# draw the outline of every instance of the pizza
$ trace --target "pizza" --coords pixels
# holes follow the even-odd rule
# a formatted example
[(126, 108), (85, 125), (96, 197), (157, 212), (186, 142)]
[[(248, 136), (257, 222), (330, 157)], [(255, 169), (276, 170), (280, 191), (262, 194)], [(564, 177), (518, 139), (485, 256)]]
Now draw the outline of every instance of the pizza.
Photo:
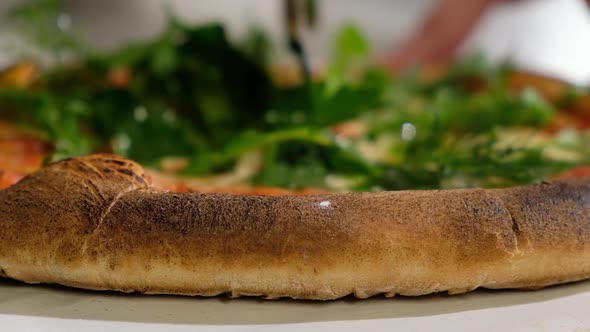
[(1, 275), (31, 283), (54, 283), (90, 289), (157, 294), (260, 296), (267, 298), (334, 299), (349, 295), (364, 298), (378, 294), (422, 295), (434, 292), (463, 293), (478, 288), (536, 288), (590, 277), (590, 226), (590, 180), (567, 181), (504, 189), (467, 189), (432, 191), (396, 191), (289, 196), (269, 196), (203, 193), (175, 193), (162, 191), (150, 185), (143, 168), (134, 162), (112, 155), (93, 155), (53, 163), (0, 193), (0, 248)]
[(160, 294), (253, 296), (327, 300), (352, 295), (363, 299), (377, 294), (421, 295), (438, 292), (463, 293), (479, 288), (509, 288), (532, 289), (590, 278), (590, 178), (590, 92), (558, 80), (506, 66), (490, 66), (477, 57), (442, 66), (431, 66), (403, 75), (393, 76), (371, 65), (363, 51), (336, 44), (336, 54), (325, 71), (312, 77), (283, 77), (258, 53), (228, 41), (219, 25), (194, 27), (174, 23), (161, 39), (107, 54), (79, 53), (78, 61), (43, 70), (32, 62), (19, 63), (0, 73), (0, 275), (30, 283), (53, 283), (89, 289)]

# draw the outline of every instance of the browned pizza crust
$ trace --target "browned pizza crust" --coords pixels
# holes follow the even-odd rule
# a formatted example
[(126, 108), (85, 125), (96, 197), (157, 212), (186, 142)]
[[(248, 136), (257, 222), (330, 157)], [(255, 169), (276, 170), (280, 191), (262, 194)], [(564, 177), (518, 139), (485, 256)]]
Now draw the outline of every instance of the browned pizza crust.
[(379, 293), (417, 295), (439, 292), (462, 293), (478, 288), (536, 288), (590, 277), (590, 179), (496, 190), (406, 191), (283, 197), (246, 196), (222, 194), (167, 193), (150, 188), (139, 165), (116, 156), (97, 155), (54, 163), (0, 193), (0, 274), (30, 283), (54, 283), (91, 289), (213, 296), (221, 293), (307, 299), (334, 299), (351, 294), (363, 298)]

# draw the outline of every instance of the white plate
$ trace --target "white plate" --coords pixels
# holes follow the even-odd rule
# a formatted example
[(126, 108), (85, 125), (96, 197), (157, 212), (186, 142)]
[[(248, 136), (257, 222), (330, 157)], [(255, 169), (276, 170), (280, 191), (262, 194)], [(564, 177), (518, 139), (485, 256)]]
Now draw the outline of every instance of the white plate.
[(201, 298), (195, 297), (132, 295), (104, 292), (91, 292), (60, 287), (29, 285), (3, 280), (0, 283), (0, 331), (26, 330), (51, 331), (70, 330), (88, 332), (95, 331), (140, 329), (144, 332), (155, 331), (192, 331), (197, 328), (201, 331), (252, 331), (289, 331), (303, 328), (321, 331), (347, 331), (372, 330), (419, 331), (432, 329), (454, 331), (462, 330), (469, 331), (590, 331), (590, 281), (553, 287), (538, 291), (480, 291), (458, 296), (437, 295), (414, 298), (400, 297), (388, 299), (378, 297), (366, 300), (347, 299), (327, 302), (296, 301), (290, 300), (268, 301), (256, 299)]

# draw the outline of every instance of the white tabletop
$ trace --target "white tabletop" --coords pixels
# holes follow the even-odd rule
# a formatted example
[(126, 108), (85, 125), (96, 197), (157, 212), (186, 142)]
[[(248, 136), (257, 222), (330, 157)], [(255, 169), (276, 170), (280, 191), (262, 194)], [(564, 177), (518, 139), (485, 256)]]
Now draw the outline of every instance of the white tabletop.
[(4, 331), (82, 331), (87, 332), (107, 330), (178, 331), (277, 331), (280, 324), (280, 332), (304, 329), (322, 331), (419, 331), (432, 329), (454, 331), (590, 331), (590, 281), (548, 288), (540, 291), (480, 291), (458, 296), (437, 295), (414, 298), (402, 297), (387, 299), (378, 297), (366, 300), (348, 299), (326, 302), (294, 301), (290, 300), (268, 301), (257, 299), (200, 298), (194, 297), (134, 295), (85, 291), (56, 287), (26, 285), (2, 279), (0, 286), (0, 329)]

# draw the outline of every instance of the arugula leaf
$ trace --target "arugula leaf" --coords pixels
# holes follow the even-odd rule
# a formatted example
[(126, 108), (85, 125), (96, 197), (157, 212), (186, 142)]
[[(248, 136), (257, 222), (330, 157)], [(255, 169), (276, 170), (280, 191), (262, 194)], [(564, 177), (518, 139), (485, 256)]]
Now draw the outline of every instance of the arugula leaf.
[(240, 43), (239, 48), (252, 60), (259, 66), (262, 68), (267, 68), (270, 63), (270, 55), (273, 48), (272, 42), (263, 29), (263, 28), (255, 25), (250, 28), (246, 35), (245, 39)]
[(238, 134), (232, 139), (222, 148), (216, 151), (209, 151), (206, 153), (198, 153), (192, 158), (191, 166), (185, 171), (189, 174), (200, 174), (226, 168), (226, 167), (245, 153), (256, 150), (266, 150), (285, 142), (294, 141), (304, 142), (308, 144), (322, 145), (326, 146), (332, 144), (331, 138), (326, 132), (306, 127), (300, 127), (268, 132), (264, 132), (253, 130), (246, 130)]
[(345, 85), (333, 92), (328, 91), (326, 86), (317, 85), (312, 88), (313, 113), (311, 121), (316, 125), (321, 126), (325, 126), (352, 119), (358, 117), (364, 112), (374, 109), (380, 105), (380, 101), (381, 91), (367, 86), (354, 87)]
[(0, 113), (8, 117), (28, 123), (44, 131), (48, 138), (55, 144), (54, 153), (51, 159), (55, 160), (71, 156), (89, 154), (96, 146), (95, 140), (84, 132), (80, 123), (89, 116), (89, 110), (83, 101), (75, 99), (63, 99), (48, 93), (35, 93), (19, 89), (0, 90)]
[(268, 125), (274, 127), (285, 127), (306, 125), (321, 128), (360, 117), (364, 114), (384, 105), (383, 97), (388, 81), (381, 75), (375, 72), (368, 72), (361, 82), (354, 84), (348, 83), (340, 85), (337, 89), (330, 88), (326, 82), (320, 82), (288, 89), (280, 89), (275, 92), (274, 100), (266, 115), (265, 120)]
[[(56, 158), (89, 153), (97, 149), (114, 151), (156, 168), (160, 158), (169, 155), (190, 157), (187, 175), (228, 171), (242, 155), (254, 150), (263, 154), (264, 166), (252, 179), (255, 183), (293, 188), (331, 186), (326, 179), (333, 177), (349, 180), (349, 189), (362, 190), (385, 189), (419, 189), (461, 186), (501, 186), (535, 181), (574, 164), (547, 159), (542, 148), (507, 149), (498, 145), (497, 129), (505, 127), (538, 127), (550, 122), (557, 110), (534, 90), (513, 93), (505, 80), (510, 68), (489, 66), (481, 57), (470, 58), (451, 67), (441, 79), (424, 83), (417, 74), (394, 78), (368, 65), (370, 45), (359, 29), (352, 25), (345, 26), (336, 40), (332, 60), (323, 82), (305, 82), (301, 86), (286, 88), (272, 86), (264, 65), (268, 63), (264, 35), (253, 35), (243, 50), (230, 43), (220, 25), (188, 26), (171, 17), (168, 27), (158, 40), (130, 45), (119, 51), (101, 54), (84, 49), (79, 66), (57, 66), (48, 72), (29, 91), (0, 88), (0, 113), (38, 128), (56, 144)], [(356, 143), (376, 141), (382, 137), (390, 137), (390, 152), (377, 161), (370, 161)], [(360, 123), (369, 128), (355, 137), (344, 138), (329, 127), (343, 122)], [(35, 8), (29, 7), (17, 16), (32, 21), (43, 19), (50, 24), (58, 10), (35, 13)], [(399, 131), (406, 125), (416, 129), (415, 136), (402, 138)], [(58, 0), (35, 0), (45, 2), (57, 8)], [(576, 150), (583, 150), (583, 143), (569, 146)]]
[[(270, 91), (270, 81), (264, 70), (247, 56), (229, 43), (221, 26), (217, 25), (191, 27), (172, 20), (168, 28), (159, 39), (152, 42), (137, 44), (111, 54), (88, 54), (80, 67), (57, 66), (42, 77), (36, 89), (51, 101), (43, 103), (35, 102), (27, 103), (39, 121), (51, 123), (40, 125), (61, 146), (67, 146), (59, 156), (72, 156), (91, 152), (89, 145), (82, 140), (78, 141), (71, 136), (77, 135), (73, 128), (84, 127), (87, 132), (78, 135), (98, 139), (102, 146), (114, 144), (114, 151), (142, 162), (152, 164), (165, 155), (191, 155), (217, 149), (223, 146), (245, 127), (256, 128), (265, 113)], [(124, 70), (128, 76), (128, 86), (112, 86), (109, 82), (109, 76), (113, 70)], [(74, 101), (87, 111), (84, 118), (67, 110), (67, 106)], [(143, 108), (148, 116), (146, 121), (136, 121), (135, 110)], [(59, 101), (60, 105), (53, 107), (53, 100)], [(177, 119), (175, 123), (166, 119)]]
[(371, 48), (367, 39), (356, 24), (347, 24), (342, 27), (335, 40), (332, 57), (330, 64), (329, 75), (335, 75), (344, 76), (360, 62), (365, 62), (370, 54)]
[(211, 138), (209, 143), (214, 144), (226, 141), (236, 129), (245, 125), (256, 126), (264, 115), (270, 92), (270, 81), (263, 69), (242, 52), (230, 45), (221, 26), (215, 25), (192, 27), (184, 25), (177, 21), (171, 21), (169, 28), (158, 41), (132, 47), (106, 57), (95, 57), (89, 60), (104, 71), (109, 69), (112, 63), (129, 68), (133, 78), (131, 89), (136, 98), (150, 98), (164, 100), (187, 115), (192, 121), (195, 128)]
[(169, 156), (185, 156), (200, 152), (204, 149), (204, 143), (201, 137), (182, 119), (173, 111), (157, 103), (135, 106), (133, 112), (122, 113), (113, 125), (113, 118), (101, 119), (95, 118), (93, 122), (96, 126), (108, 127), (111, 133), (107, 136), (112, 138), (114, 152), (136, 160), (142, 160), (153, 165), (162, 157), (162, 150)]
[[(317, 144), (307, 141), (287, 141), (270, 147), (265, 160), (264, 169), (252, 180), (256, 183), (273, 186), (285, 186), (292, 189), (300, 189), (306, 187), (328, 188), (326, 181), (328, 175), (337, 175), (356, 178), (358, 187), (370, 185), (366, 182), (373, 175), (379, 172), (377, 168), (366, 161), (354, 150), (344, 147), (333, 141), (328, 144)], [(306, 178), (303, 173), (305, 169), (310, 173)], [(293, 172), (293, 176), (286, 176), (288, 171)]]
[(328, 172), (323, 165), (313, 158), (307, 159), (303, 158), (301, 164), (291, 165), (284, 162), (280, 162), (268, 165), (253, 179), (255, 183), (265, 186), (279, 187), (288, 188), (292, 190), (300, 189), (308, 187), (319, 188), (325, 188), (325, 182)]

